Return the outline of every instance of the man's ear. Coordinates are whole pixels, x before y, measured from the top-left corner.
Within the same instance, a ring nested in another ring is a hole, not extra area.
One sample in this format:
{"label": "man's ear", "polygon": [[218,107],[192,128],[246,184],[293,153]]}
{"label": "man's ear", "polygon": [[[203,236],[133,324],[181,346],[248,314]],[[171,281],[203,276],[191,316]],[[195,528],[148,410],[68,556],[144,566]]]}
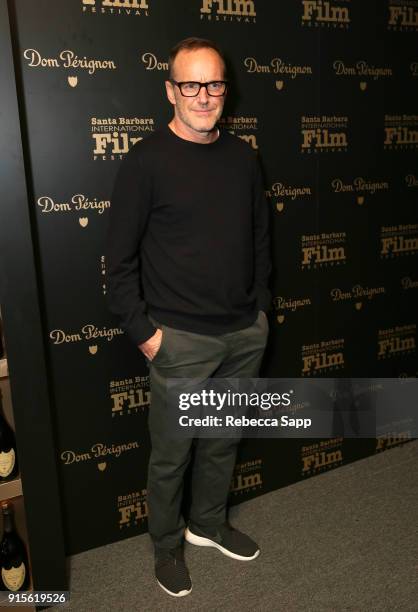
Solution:
{"label": "man's ear", "polygon": [[166,80],[165,83],[167,97],[171,104],[175,105],[176,103],[174,92],[174,86],[170,81]]}

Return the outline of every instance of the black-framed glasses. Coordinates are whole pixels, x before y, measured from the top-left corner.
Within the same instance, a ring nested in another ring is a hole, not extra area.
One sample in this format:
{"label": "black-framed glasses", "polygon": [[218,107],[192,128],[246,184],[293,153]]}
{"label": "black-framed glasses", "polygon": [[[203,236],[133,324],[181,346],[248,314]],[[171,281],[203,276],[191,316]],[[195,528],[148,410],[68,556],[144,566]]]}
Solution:
{"label": "black-framed glasses", "polygon": [[173,79],[170,79],[171,82],[179,87],[181,94],[186,97],[194,97],[198,96],[201,88],[205,87],[208,95],[216,97],[217,96],[221,96],[225,94],[227,86],[227,81],[212,81],[203,83],[194,81],[178,82]]}

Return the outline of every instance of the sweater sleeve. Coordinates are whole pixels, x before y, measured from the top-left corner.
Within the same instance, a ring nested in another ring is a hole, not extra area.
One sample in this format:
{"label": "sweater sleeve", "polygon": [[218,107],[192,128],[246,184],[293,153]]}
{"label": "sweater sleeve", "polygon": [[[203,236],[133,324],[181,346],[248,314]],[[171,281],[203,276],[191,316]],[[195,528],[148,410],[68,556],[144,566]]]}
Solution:
{"label": "sweater sleeve", "polygon": [[156,329],[146,315],[146,305],[141,291],[140,278],[140,243],[145,230],[152,202],[151,177],[142,170],[140,158],[132,148],[122,161],[117,173],[113,189],[105,243],[106,287],[106,297],[108,309],[118,318],[121,327],[132,341],[137,345],[147,340],[155,333]]}
{"label": "sweater sleeve", "polygon": [[268,287],[268,283],[271,270],[270,239],[269,220],[269,209],[264,190],[263,180],[260,165],[258,160],[255,156],[255,172],[253,198],[254,200],[254,242],[255,264],[255,283],[258,309],[267,312],[271,309],[271,294]]}

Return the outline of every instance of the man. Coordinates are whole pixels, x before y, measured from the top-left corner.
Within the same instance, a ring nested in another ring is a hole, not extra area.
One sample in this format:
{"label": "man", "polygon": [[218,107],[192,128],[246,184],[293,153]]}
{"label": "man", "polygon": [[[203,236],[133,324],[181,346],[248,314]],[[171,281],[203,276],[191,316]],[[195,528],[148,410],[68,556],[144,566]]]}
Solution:
{"label": "man", "polygon": [[182,596],[191,592],[192,584],[183,556],[183,540],[202,546],[212,546],[237,560],[250,560],[259,556],[258,546],[247,536],[232,528],[226,520],[226,504],[236,456],[237,439],[195,439],[190,520],[187,529],[181,511],[184,472],[189,462],[193,440],[173,439],[167,427],[165,389],[166,378],[257,377],[268,334],[267,311],[271,302],[267,284],[270,270],[268,216],[261,175],[256,156],[248,144],[217,127],[223,109],[227,88],[224,59],[220,50],[210,41],[190,37],[174,47],[169,57],[169,78],[165,84],[168,99],[173,106],[174,116],[169,124],[133,146],[121,164],[113,193],[106,252],[109,309],[120,318],[121,326],[146,357],[150,368],[151,404],[149,415],[149,427],[152,446],[148,476],[149,532],[155,546],[155,570],[158,584],[171,595]]}

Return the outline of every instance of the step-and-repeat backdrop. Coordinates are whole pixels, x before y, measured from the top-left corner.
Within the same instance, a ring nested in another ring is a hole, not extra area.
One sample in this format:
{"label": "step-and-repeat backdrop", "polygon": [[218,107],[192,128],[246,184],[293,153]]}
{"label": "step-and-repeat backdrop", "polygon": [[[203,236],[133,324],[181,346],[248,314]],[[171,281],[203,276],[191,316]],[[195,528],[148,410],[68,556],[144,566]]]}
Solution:
{"label": "step-and-repeat backdrop", "polygon": [[[170,120],[172,110],[165,96],[168,50],[186,36],[204,36],[219,42],[229,59],[233,84],[221,124],[259,153],[265,173],[265,187],[271,209],[274,267],[271,285],[273,293],[270,340],[262,375],[271,377],[370,376],[416,377],[418,369],[416,350],[418,207],[418,0],[108,0],[17,0],[11,2],[17,69],[22,95],[22,114],[26,131],[33,217],[41,274],[40,285],[45,315],[45,340],[48,350],[68,553],[73,553],[144,532],[147,528],[146,475],[150,447],[146,421],[150,403],[148,371],[142,356],[107,310],[104,241],[115,173],[130,147]],[[405,442],[411,437],[407,427],[402,435],[384,435],[377,439],[243,440],[231,487],[230,502],[234,504]]]}

